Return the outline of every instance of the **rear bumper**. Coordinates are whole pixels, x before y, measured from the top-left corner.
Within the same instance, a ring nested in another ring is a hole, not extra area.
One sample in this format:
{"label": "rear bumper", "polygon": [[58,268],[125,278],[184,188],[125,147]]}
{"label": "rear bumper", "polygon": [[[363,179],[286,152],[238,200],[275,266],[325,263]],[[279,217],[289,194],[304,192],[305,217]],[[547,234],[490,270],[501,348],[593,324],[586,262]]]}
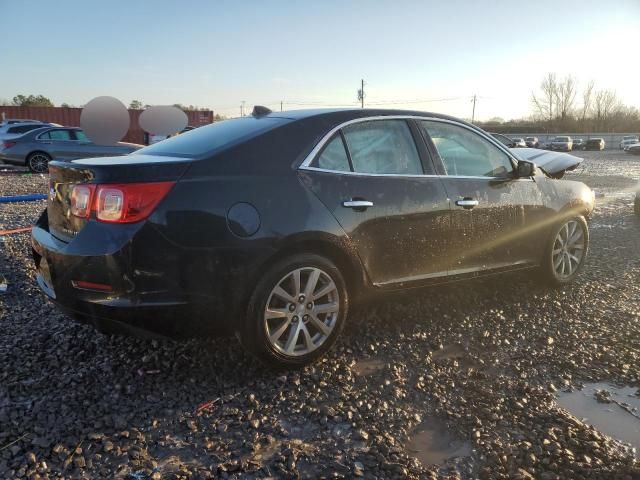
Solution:
{"label": "rear bumper", "polygon": [[[104,233],[99,232],[102,225],[94,226],[95,232],[86,227],[77,237],[84,236],[83,241],[77,238],[68,243],[59,240],[49,232],[46,211],[34,226],[32,232],[32,249],[35,266],[38,271],[37,281],[42,291],[59,306],[77,320],[94,325],[98,330],[140,335],[147,332],[178,338],[219,332],[229,330],[223,321],[228,305],[222,304],[214,298],[194,298],[185,293],[177,279],[180,275],[171,270],[177,267],[170,256],[165,256],[166,261],[161,268],[152,270],[133,261],[134,239],[144,227],[139,225],[119,229],[119,235],[114,235],[112,230],[105,243]],[[78,280],[112,286],[110,291],[100,291],[77,288]],[[40,269],[43,259],[47,262],[50,278],[46,280]]]}
{"label": "rear bumper", "polygon": [[25,165],[26,163],[24,156],[12,154],[8,151],[0,150],[0,161],[5,163],[19,165]]}

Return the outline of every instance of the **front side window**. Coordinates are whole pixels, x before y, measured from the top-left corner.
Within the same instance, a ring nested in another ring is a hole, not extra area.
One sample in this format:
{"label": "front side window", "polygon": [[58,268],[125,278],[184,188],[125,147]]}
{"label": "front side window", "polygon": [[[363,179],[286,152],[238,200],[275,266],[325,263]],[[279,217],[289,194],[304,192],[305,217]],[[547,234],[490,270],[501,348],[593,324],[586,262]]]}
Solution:
{"label": "front side window", "polygon": [[359,123],[348,126],[343,129],[344,136],[351,156],[354,171],[362,173],[419,175],[424,173],[413,137],[407,123],[403,120],[379,120]]}
{"label": "front side window", "polygon": [[350,167],[346,151],[340,134],[336,134],[328,144],[324,148],[318,158],[315,166],[322,169],[338,171],[350,171]]}
{"label": "front side window", "polygon": [[431,138],[445,167],[447,175],[454,176],[465,176],[494,177],[505,176],[513,171],[513,165],[508,155],[496,146],[476,133],[464,127],[448,123],[425,120],[420,122],[421,127],[426,131]]}
{"label": "front side window", "polygon": [[84,142],[90,142],[89,138],[86,135],[83,130],[75,130],[74,132],[76,140]]}

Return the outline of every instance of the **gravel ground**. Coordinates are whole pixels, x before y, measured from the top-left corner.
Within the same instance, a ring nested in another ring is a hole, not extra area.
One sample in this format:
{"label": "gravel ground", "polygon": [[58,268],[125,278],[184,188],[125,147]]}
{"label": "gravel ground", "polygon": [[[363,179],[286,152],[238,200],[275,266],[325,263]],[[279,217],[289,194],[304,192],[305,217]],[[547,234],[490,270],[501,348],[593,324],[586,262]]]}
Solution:
{"label": "gravel ground", "polygon": [[[630,189],[640,177],[640,158],[613,152],[584,152],[585,166],[567,177],[581,180],[606,195],[599,202],[592,225],[592,247],[588,263],[576,284],[556,291],[538,286],[528,273],[413,292],[360,308],[353,316],[337,346],[319,363],[299,371],[274,373],[253,362],[232,338],[174,342],[101,335],[89,327],[72,323],[40,294],[34,282],[28,233],[0,237],[0,269],[10,286],[0,300],[0,478],[352,478],[447,478],[640,479],[640,464],[631,449],[588,426],[555,404],[555,391],[579,388],[585,382],[600,381],[640,387],[640,221],[633,215]],[[471,455],[434,465],[422,464],[408,447],[413,434],[433,423],[444,425],[450,435],[469,443]],[[36,219],[45,202],[0,205],[0,230],[22,226]],[[0,195],[46,191],[46,177],[0,173]]]}

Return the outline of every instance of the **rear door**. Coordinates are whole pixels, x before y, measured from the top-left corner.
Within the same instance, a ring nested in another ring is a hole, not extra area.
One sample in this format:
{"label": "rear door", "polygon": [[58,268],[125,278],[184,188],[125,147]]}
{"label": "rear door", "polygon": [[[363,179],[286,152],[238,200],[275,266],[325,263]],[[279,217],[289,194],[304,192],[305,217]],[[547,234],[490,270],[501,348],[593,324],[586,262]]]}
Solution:
{"label": "rear door", "polygon": [[47,131],[37,136],[37,143],[41,146],[43,150],[50,154],[54,160],[71,160],[77,158],[77,146],[71,129],[60,128]]}
{"label": "rear door", "polygon": [[379,118],[352,122],[333,134],[307,165],[301,166],[301,174],[304,181],[332,213],[350,237],[372,283],[381,287],[396,287],[408,283],[422,283],[447,274],[447,260],[446,256],[449,219],[449,203],[441,179],[435,174],[433,165],[417,128],[410,120],[399,118]]}
{"label": "rear door", "polygon": [[418,121],[433,153],[440,161],[444,169],[442,178],[451,202],[451,228],[452,238],[450,254],[452,275],[475,275],[485,271],[508,269],[538,262],[542,255],[543,238],[548,229],[542,197],[534,178],[518,178],[515,174],[516,160],[503,148],[494,141],[465,125],[438,119]]}

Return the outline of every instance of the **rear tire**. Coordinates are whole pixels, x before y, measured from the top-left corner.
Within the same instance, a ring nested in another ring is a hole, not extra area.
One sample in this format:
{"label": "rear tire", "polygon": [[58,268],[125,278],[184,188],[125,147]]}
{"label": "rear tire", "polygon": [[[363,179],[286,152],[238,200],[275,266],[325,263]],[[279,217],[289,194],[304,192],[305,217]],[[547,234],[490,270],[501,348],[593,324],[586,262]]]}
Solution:
{"label": "rear tire", "polygon": [[34,152],[28,156],[26,164],[29,169],[32,173],[48,173],[48,164],[51,160],[51,157],[47,154],[43,152]]}
{"label": "rear tire", "polygon": [[634,203],[634,211],[636,215],[640,216],[640,195],[636,194],[635,200]]}
{"label": "rear tire", "polygon": [[572,282],[581,271],[587,258],[589,243],[589,231],[586,221],[583,216],[565,218],[553,230],[543,257],[540,270],[542,279],[545,284],[556,286],[561,286]]}
{"label": "rear tire", "polygon": [[280,261],[267,270],[258,283],[250,299],[246,318],[238,332],[238,336],[243,346],[261,361],[269,366],[277,368],[296,368],[314,362],[331,348],[344,326],[347,315],[349,303],[348,293],[343,276],[333,262],[321,256],[313,254],[297,254]]}

